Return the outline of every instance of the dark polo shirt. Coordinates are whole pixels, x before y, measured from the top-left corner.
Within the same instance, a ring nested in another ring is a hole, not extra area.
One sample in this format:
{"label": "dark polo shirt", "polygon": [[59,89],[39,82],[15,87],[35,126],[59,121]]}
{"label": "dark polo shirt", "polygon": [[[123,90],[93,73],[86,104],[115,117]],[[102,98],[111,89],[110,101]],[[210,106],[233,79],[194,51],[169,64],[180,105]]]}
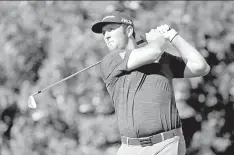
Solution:
{"label": "dark polo shirt", "polygon": [[103,59],[101,63],[101,73],[103,80],[106,85],[107,90],[113,102],[118,121],[119,130],[121,135],[129,137],[143,137],[174,129],[182,126],[176,105],[173,88],[172,79],[175,78],[183,78],[183,75],[185,67],[185,63],[181,58],[165,53],[162,56],[159,62],[145,65],[132,71],[126,71],[127,64],[129,57],[131,51],[126,51],[124,55],[121,50],[107,54]]}

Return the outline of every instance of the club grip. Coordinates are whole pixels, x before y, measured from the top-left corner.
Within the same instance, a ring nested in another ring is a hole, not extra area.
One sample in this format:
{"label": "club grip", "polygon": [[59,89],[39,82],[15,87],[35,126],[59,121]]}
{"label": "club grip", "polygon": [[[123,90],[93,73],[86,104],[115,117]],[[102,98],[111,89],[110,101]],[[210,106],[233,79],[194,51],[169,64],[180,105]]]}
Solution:
{"label": "club grip", "polygon": [[145,42],[147,42],[145,34],[141,35],[140,34],[141,41],[140,39],[137,43],[137,45],[141,44]]}
{"label": "club grip", "polygon": [[140,38],[145,42],[147,42],[146,37],[146,35],[144,34],[139,36],[141,37]]}

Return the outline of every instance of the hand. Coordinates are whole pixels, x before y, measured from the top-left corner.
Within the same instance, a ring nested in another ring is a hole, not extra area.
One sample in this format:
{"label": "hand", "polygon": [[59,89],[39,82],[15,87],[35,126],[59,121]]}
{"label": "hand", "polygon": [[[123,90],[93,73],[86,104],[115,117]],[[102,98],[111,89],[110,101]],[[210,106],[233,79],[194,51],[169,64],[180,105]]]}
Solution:
{"label": "hand", "polygon": [[171,29],[169,25],[162,25],[156,28],[161,34],[163,34],[167,32]]}
{"label": "hand", "polygon": [[148,43],[152,42],[156,42],[158,45],[162,46],[165,42],[166,40],[164,36],[156,29],[151,29],[150,32],[146,33],[146,39]]}
{"label": "hand", "polygon": [[157,26],[157,30],[167,39],[171,42],[178,33],[173,29],[171,29],[169,25],[163,25],[158,27]]}

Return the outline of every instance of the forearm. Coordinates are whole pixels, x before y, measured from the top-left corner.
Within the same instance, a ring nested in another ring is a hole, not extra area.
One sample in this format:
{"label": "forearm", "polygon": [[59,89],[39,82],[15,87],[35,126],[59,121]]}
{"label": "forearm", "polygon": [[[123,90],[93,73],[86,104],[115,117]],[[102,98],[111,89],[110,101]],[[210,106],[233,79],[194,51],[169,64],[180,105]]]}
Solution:
{"label": "forearm", "polygon": [[152,45],[148,44],[150,46],[151,46],[153,52],[152,53],[151,59],[152,59],[150,63],[154,62],[158,62],[161,57],[161,56],[164,52],[163,48],[163,44],[154,43],[156,44]]}
{"label": "forearm", "polygon": [[[163,35],[162,35],[157,32],[156,37],[157,35],[157,39],[155,39],[149,42],[148,40],[148,44],[143,48],[145,48],[144,50],[144,54],[145,52],[147,56],[148,54],[149,61],[148,61],[149,63],[158,62],[158,61],[161,57],[161,56],[164,52],[164,47],[166,40]],[[149,53],[146,53],[147,52]],[[142,57],[142,54],[141,55]]]}
{"label": "forearm", "polygon": [[182,58],[185,58],[187,61],[187,66],[191,71],[196,72],[208,72],[210,68],[210,67],[207,63],[203,56],[190,44],[184,39],[179,35],[176,35],[172,41],[171,42],[174,47],[178,50]]}
{"label": "forearm", "polygon": [[127,65],[127,70],[129,71],[150,63],[157,62],[160,58],[163,52],[160,47],[161,47],[160,44],[159,44],[155,41],[156,42],[151,42],[144,46],[139,48],[134,49],[130,54]]}

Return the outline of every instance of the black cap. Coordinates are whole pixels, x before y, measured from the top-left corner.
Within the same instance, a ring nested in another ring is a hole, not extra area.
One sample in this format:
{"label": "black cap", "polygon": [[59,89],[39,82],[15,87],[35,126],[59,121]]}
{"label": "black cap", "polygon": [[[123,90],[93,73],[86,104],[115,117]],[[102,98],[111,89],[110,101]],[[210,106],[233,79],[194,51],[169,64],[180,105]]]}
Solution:
{"label": "black cap", "polygon": [[105,16],[102,20],[102,21],[95,23],[92,27],[92,31],[95,33],[102,33],[102,28],[107,24],[116,23],[123,24],[132,25],[130,26],[134,27],[133,23],[130,17],[124,13],[122,12],[116,11],[114,12],[113,12]]}

